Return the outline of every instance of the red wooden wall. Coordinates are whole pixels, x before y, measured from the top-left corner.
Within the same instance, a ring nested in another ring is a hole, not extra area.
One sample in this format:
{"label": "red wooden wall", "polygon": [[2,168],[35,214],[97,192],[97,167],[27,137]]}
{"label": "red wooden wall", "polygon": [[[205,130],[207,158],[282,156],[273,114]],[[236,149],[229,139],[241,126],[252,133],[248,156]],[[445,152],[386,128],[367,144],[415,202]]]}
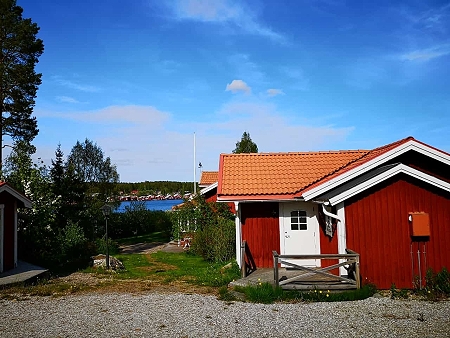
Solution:
{"label": "red wooden wall", "polygon": [[279,253],[280,249],[279,216],[278,203],[270,202],[266,202],[262,203],[244,203],[240,204],[241,212],[242,234],[242,240],[246,240],[251,255],[257,267],[273,267],[273,260],[272,251],[274,250]]}
{"label": "red wooden wall", "polygon": [[[450,269],[450,193],[441,190],[405,175],[399,175],[382,183],[345,202],[345,211],[347,234],[347,248],[360,253],[362,282],[375,283],[378,288],[387,289],[394,283],[398,288],[413,288],[413,275],[418,275],[418,264],[417,249],[420,244],[421,275],[423,280],[427,267],[438,271],[445,266]],[[413,241],[410,236],[410,225],[408,219],[409,212],[427,212],[430,216],[430,226],[431,234],[428,241],[422,242]],[[422,253],[425,244],[426,254]],[[411,256],[411,246],[414,250]]]}
{"label": "red wooden wall", "polygon": [[[321,206],[318,205],[318,215],[320,239],[320,254],[338,254],[338,235],[336,230],[337,226],[336,222],[333,218],[333,224],[334,234],[331,238],[325,234],[325,226],[326,228],[325,216],[321,210]],[[336,264],[340,261],[337,260],[324,259],[321,261],[322,267],[330,266]],[[339,276],[339,269],[334,269],[329,272]],[[336,215],[336,209],[334,208],[331,212]]]}
{"label": "red wooden wall", "polygon": [[[214,189],[208,192],[203,195],[207,203],[208,202],[217,202],[217,189]],[[235,205],[234,202],[230,202],[226,204],[228,204],[231,212],[234,214],[236,213],[235,209]],[[223,203],[227,203],[225,202],[220,202]]]}

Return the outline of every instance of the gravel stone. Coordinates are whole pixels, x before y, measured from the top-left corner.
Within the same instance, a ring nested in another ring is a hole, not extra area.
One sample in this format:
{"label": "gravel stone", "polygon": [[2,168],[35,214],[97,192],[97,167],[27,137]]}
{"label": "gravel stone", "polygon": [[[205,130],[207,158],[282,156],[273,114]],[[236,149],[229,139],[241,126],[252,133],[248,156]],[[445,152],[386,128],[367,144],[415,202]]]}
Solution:
{"label": "gravel stone", "polygon": [[211,296],[175,293],[123,294],[102,294],[92,293],[57,298],[49,297],[33,297],[23,300],[0,300],[2,314],[0,324],[0,337],[204,337],[381,337],[450,337],[450,301],[433,302],[414,300],[394,300],[387,298],[369,298],[365,300],[352,302],[275,304],[268,305],[239,302],[223,302]]}

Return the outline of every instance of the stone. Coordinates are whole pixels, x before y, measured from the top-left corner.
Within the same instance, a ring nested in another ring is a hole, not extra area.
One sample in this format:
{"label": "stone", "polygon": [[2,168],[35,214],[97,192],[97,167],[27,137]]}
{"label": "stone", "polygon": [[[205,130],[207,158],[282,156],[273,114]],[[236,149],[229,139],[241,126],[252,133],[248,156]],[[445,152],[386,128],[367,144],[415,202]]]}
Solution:
{"label": "stone", "polygon": [[[98,254],[100,255],[93,256],[91,257],[93,261],[92,266],[95,268],[100,268],[98,267],[106,268],[106,255],[102,254]],[[110,269],[117,271],[118,270],[125,270],[125,268],[122,262],[116,258],[112,256],[109,256]]]}

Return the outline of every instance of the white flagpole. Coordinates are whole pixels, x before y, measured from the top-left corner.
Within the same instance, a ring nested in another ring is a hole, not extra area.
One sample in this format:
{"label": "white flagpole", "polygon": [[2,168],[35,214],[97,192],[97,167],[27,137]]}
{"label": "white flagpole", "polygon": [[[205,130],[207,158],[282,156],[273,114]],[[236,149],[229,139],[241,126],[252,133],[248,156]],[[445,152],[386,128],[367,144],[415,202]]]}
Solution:
{"label": "white flagpole", "polygon": [[194,170],[194,195],[196,195],[196,135],[194,131],[194,168],[193,166]]}

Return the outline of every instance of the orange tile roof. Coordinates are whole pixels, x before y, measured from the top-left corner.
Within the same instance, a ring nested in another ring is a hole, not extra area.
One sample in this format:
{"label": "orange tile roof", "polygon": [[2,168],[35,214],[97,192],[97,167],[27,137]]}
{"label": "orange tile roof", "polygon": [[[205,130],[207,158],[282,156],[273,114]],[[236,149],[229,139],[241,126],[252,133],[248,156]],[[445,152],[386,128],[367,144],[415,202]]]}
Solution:
{"label": "orange tile roof", "polygon": [[200,180],[199,185],[202,186],[208,186],[218,181],[218,171],[202,171]]}
{"label": "orange tile roof", "polygon": [[415,139],[411,137],[407,137],[407,138],[379,147],[369,151],[364,155],[360,158],[337,170],[318,182],[312,184],[302,191],[302,193],[315,187],[318,185],[330,180],[337,176],[338,176],[369,161],[411,140]]}
{"label": "orange tile roof", "polygon": [[218,195],[223,198],[230,197],[238,199],[289,198],[329,180],[382,154],[412,139],[408,138],[371,150],[354,150],[287,153],[228,154],[221,154],[220,159]]}

